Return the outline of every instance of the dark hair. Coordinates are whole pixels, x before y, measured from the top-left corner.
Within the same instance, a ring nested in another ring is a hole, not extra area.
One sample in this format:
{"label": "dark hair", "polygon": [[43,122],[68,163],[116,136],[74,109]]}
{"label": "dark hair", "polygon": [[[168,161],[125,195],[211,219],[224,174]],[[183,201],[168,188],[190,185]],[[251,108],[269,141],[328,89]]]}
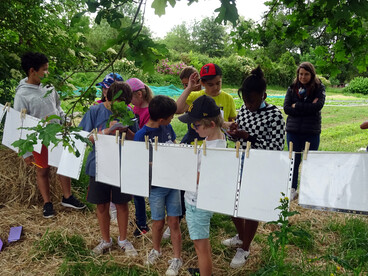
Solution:
{"label": "dark hair", "polygon": [[322,83],[316,75],[316,71],[313,65],[309,62],[302,62],[298,67],[296,73],[296,78],[293,83],[293,89],[297,94],[299,89],[302,85],[299,80],[299,72],[301,68],[302,68],[307,71],[311,74],[311,79],[307,85],[306,84],[307,95],[308,95],[313,91],[314,91],[316,87],[317,87]]}
{"label": "dark hair", "polygon": [[194,73],[198,73],[197,69],[192,66],[186,66],[188,67],[183,68],[179,76],[181,80],[184,79],[189,79],[190,75]]}
{"label": "dark hair", "polygon": [[259,65],[258,67],[252,70],[250,75],[243,81],[241,88],[239,88],[238,93],[239,97],[244,99],[247,96],[252,93],[263,94],[266,90],[267,85],[264,76],[265,75]]}
{"label": "dark hair", "polygon": [[150,118],[154,121],[156,121],[160,119],[166,119],[173,115],[176,112],[177,108],[176,102],[171,98],[167,96],[162,95],[158,95],[154,97],[153,98],[149,104],[149,110]]}
{"label": "dark hair", "polygon": [[[107,93],[106,97],[108,101],[123,101],[127,104],[129,104],[131,102],[132,96],[132,91],[130,85],[127,84],[127,83],[120,81],[114,81],[116,82],[112,83],[107,92]],[[114,99],[115,95],[116,95],[120,92],[118,91],[122,91],[118,98]]]}
{"label": "dark hair", "polygon": [[29,71],[32,67],[35,71],[38,71],[41,67],[49,62],[47,56],[41,53],[26,52],[26,53],[22,55],[21,60],[21,66],[22,68],[25,72],[28,77],[29,73]]}

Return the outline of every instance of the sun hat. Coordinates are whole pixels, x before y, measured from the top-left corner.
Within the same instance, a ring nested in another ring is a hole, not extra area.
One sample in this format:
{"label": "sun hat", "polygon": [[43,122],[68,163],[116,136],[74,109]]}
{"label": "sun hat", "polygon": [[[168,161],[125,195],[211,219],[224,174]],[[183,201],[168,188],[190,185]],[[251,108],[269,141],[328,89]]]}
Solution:
{"label": "sun hat", "polygon": [[187,113],[177,118],[182,122],[185,123],[192,123],[196,121],[198,121],[204,118],[210,118],[218,116],[221,112],[214,99],[206,95],[203,95],[198,98],[189,106],[188,111]]}
{"label": "sun hat", "polygon": [[108,73],[110,74],[106,75],[102,82],[96,84],[96,86],[100,86],[104,88],[109,88],[113,82],[114,83],[116,81],[124,81],[123,77],[117,73]]}

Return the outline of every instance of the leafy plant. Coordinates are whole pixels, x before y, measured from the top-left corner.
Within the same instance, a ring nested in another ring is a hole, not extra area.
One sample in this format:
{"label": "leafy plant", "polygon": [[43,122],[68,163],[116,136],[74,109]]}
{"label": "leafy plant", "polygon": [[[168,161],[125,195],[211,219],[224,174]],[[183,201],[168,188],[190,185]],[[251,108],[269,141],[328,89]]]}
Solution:
{"label": "leafy plant", "polygon": [[344,92],[351,93],[359,93],[363,94],[368,95],[368,78],[360,77],[355,77],[349,84],[349,85],[344,88]]}
{"label": "leafy plant", "polygon": [[133,112],[129,109],[125,102],[123,101],[117,102],[119,101],[115,101],[111,104],[111,108],[112,114],[109,118],[106,124],[106,127],[109,127],[111,121],[117,120],[124,126],[129,126],[133,125],[133,123],[132,119],[135,117]]}

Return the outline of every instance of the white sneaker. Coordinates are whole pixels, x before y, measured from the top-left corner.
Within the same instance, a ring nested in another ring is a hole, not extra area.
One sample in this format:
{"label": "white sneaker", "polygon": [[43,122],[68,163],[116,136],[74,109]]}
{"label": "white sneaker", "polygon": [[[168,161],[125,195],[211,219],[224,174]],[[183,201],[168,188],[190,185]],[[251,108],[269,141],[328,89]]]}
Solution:
{"label": "white sneaker", "polygon": [[230,265],[231,268],[239,268],[243,266],[246,262],[249,255],[250,254],[249,251],[245,251],[241,248],[237,248],[237,252],[231,262]]}
{"label": "white sneaker", "polygon": [[162,239],[170,239],[171,234],[170,229],[171,228],[167,227],[163,234]]}
{"label": "white sneaker", "polygon": [[295,188],[291,188],[290,198],[290,202],[296,199],[297,199],[298,195],[298,193]]}
{"label": "white sneaker", "polygon": [[241,239],[240,241],[238,234],[233,237],[222,241],[222,244],[228,247],[237,247],[242,246],[243,243]]}
{"label": "white sneaker", "polygon": [[169,276],[173,276],[178,275],[180,269],[182,265],[183,264],[181,259],[177,258],[174,258],[168,261],[170,265],[166,272],[166,275]]}
{"label": "white sneaker", "polygon": [[112,240],[110,237],[110,242],[105,242],[107,241],[101,240],[101,242],[91,251],[96,255],[100,255],[102,254],[106,251],[111,249],[112,245]]}
{"label": "white sneaker", "polygon": [[130,241],[126,240],[124,241],[120,241],[120,237],[118,237],[118,244],[121,249],[125,252],[125,255],[134,257],[138,256],[138,254],[136,250],[133,245],[132,245]]}
{"label": "white sneaker", "polygon": [[161,255],[162,254],[158,251],[154,249],[152,249],[148,255],[146,262],[145,260],[145,265],[153,265]]}

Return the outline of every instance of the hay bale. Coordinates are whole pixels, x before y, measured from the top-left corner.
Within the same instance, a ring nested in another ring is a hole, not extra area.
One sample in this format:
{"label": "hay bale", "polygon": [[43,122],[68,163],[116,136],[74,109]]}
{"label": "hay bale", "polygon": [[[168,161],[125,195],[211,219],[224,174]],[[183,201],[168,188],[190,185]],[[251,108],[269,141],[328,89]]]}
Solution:
{"label": "hay bale", "polygon": [[[27,166],[22,157],[19,157],[17,153],[9,149],[0,149],[0,190],[2,191],[0,194],[0,202],[3,204],[16,203],[20,203],[28,206],[43,203],[41,195],[37,187],[36,174],[35,166]],[[50,168],[50,191],[52,199],[53,200],[61,198],[62,192],[61,187],[58,179],[55,168]]]}

